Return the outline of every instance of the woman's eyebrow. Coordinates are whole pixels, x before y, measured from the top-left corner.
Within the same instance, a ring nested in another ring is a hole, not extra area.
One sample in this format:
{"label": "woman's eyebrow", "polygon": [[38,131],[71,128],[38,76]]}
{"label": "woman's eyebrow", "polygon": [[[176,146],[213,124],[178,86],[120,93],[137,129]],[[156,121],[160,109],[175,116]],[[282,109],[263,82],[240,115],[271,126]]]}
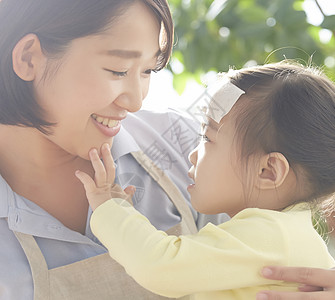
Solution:
{"label": "woman's eyebrow", "polygon": [[124,50],[119,49],[116,49],[112,50],[108,50],[104,53],[107,55],[114,56],[122,58],[138,58],[142,56],[142,53],[138,51]]}
{"label": "woman's eyebrow", "polygon": [[[142,53],[138,51],[128,50],[118,49],[114,49],[112,50],[108,50],[104,52],[104,54],[112,56],[116,56],[116,57],[128,59],[133,58],[140,58],[142,55]],[[161,53],[161,50],[159,50],[155,53],[154,57],[158,57]]]}

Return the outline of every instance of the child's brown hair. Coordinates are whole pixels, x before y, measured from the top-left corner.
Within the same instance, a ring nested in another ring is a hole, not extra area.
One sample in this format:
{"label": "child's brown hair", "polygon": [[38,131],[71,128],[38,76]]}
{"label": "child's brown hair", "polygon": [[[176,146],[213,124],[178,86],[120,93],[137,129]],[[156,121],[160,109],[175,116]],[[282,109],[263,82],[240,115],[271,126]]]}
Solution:
{"label": "child's brown hair", "polygon": [[285,62],[249,68],[234,72],[229,76],[232,83],[246,92],[237,102],[236,109],[236,136],[247,171],[249,159],[253,153],[263,153],[280,152],[286,157],[297,178],[300,187],[304,192],[304,199],[296,199],[296,202],[313,200],[328,197],[335,192],[335,88],[334,83],[321,73],[318,69]]}

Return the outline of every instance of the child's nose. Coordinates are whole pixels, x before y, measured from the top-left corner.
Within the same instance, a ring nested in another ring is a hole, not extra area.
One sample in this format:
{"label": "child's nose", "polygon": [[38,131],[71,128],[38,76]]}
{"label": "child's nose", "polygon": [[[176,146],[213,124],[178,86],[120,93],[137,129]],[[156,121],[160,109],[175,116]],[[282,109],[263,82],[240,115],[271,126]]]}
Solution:
{"label": "child's nose", "polygon": [[188,158],[190,162],[194,165],[196,165],[197,159],[197,149],[195,149],[190,153]]}

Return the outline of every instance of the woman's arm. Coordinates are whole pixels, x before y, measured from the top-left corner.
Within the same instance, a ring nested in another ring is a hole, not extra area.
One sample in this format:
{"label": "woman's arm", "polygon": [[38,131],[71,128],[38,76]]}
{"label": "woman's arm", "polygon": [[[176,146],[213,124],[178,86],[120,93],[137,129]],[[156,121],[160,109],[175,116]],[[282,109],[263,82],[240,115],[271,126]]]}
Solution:
{"label": "woman's arm", "polygon": [[264,291],[257,294],[257,300],[303,300],[307,299],[320,300],[331,300],[335,299],[335,269],[323,269],[313,268],[270,266],[272,267],[267,267],[262,270],[262,274],[265,278],[293,282],[301,283],[300,292],[286,292]]}

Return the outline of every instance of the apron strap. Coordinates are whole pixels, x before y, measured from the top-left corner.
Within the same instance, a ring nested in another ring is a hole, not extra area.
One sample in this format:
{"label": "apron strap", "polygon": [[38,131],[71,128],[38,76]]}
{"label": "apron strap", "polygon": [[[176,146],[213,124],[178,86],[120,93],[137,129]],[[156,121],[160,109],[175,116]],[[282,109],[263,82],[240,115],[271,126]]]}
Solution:
{"label": "apron strap", "polygon": [[185,224],[188,229],[189,233],[194,234],[198,232],[191,210],[187,204],[183,196],[178,188],[162,170],[142,151],[135,152],[130,152],[135,159],[146,171],[161,187],[169,197],[179,212],[181,216],[182,220]]}
{"label": "apron strap", "polygon": [[24,251],[29,263],[31,269],[34,286],[34,300],[50,300],[49,289],[49,280],[48,267],[44,257],[36,241],[32,235],[25,234],[20,232],[13,231],[21,246]]}

